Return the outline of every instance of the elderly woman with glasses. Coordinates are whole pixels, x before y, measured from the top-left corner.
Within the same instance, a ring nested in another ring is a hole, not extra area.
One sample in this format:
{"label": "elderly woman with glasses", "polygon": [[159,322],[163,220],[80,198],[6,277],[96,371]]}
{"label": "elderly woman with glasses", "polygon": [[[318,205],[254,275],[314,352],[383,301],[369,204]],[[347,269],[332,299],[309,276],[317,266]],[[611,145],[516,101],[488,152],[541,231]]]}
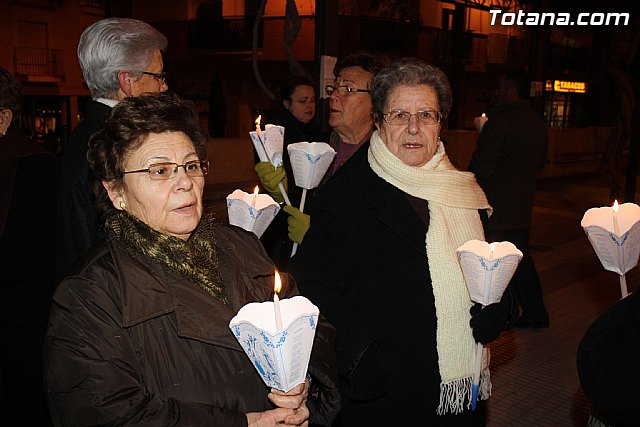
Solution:
{"label": "elderly woman with glasses", "polygon": [[[491,210],[487,200],[471,173],[457,171],[449,161],[440,138],[441,122],[451,107],[451,89],[446,77],[438,68],[408,57],[395,62],[376,76],[371,89],[376,126],[366,155],[359,163],[318,190],[311,227],[292,262],[292,270],[302,293],[311,299],[336,328],[337,359],[343,408],[339,425],[387,426],[392,425],[466,426],[484,424],[484,403],[473,413],[470,408],[476,341],[487,343],[498,336],[506,319],[506,311],[501,303],[481,310],[474,310],[454,251],[470,239],[484,239],[480,213]],[[485,359],[481,385],[481,400],[488,397],[490,386],[487,365]]]}
{"label": "elderly woman with glasses", "polygon": [[[45,344],[45,370],[47,398],[56,425],[165,425],[256,426],[330,424],[340,403],[331,372],[333,328],[322,322],[318,325],[309,371],[315,388],[310,390],[308,380],[287,393],[267,388],[229,329],[229,321],[245,303],[272,299],[274,267],[256,237],[235,226],[214,224],[212,213],[203,208],[202,194],[209,163],[204,158],[204,140],[193,104],[167,93],[128,98],[114,107],[103,129],[91,138],[87,157],[96,180],[95,193],[104,218],[105,240],[93,247],[60,284],[54,297]],[[296,293],[295,282],[284,274],[284,296]]]}

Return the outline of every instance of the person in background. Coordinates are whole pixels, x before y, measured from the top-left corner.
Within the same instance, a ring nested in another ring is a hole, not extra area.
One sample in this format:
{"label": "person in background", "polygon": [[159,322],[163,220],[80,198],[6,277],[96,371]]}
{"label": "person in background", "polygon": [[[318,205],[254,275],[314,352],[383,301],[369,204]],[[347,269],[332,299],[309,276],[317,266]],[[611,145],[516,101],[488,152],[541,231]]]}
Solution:
{"label": "person in background", "polygon": [[[366,52],[356,52],[339,59],[334,68],[334,85],[324,87],[330,98],[330,107],[329,125],[333,128],[328,142],[337,153],[330,167],[320,185],[326,182],[341,169],[348,164],[348,160],[358,152],[367,153],[359,149],[368,146],[369,139],[374,129],[373,108],[370,93],[371,85],[376,74],[386,65],[387,61],[385,57]],[[288,235],[292,241],[300,244],[309,227],[310,221],[310,216],[293,206],[286,206],[282,209],[291,216],[288,219]],[[257,169],[259,179],[263,185],[272,195],[276,201],[282,201],[282,195],[279,194],[278,183],[282,181],[286,183],[287,176],[283,168],[275,169],[267,165],[263,168]],[[309,211],[312,211],[313,206],[311,202]]]}
{"label": "person in background", "polygon": [[[214,223],[213,211],[203,209],[202,194],[209,162],[204,160],[205,136],[200,132],[198,115],[193,104],[170,94],[155,94],[128,98],[114,107],[103,129],[92,136],[87,157],[96,180],[94,186],[99,209],[104,212],[106,236],[77,263],[56,289],[45,344],[44,368],[48,400],[54,421],[61,425],[200,425],[221,426],[330,425],[340,405],[335,381],[333,341],[334,329],[322,319],[318,322],[309,371],[315,389],[310,390],[308,380],[287,393],[268,388],[228,327],[231,319],[246,303],[272,300],[274,267],[256,236],[237,227]],[[293,296],[297,291],[294,279],[284,273],[282,297]]]}
{"label": "person in background", "polygon": [[0,68],[0,275],[0,423],[4,425],[32,425],[45,426],[51,424],[46,406],[41,368],[42,345],[51,298],[54,290],[56,202],[58,185],[59,163],[57,158],[47,150],[28,139],[21,131],[21,116],[23,97],[20,82],[5,68]]}
{"label": "person in background", "polygon": [[[508,304],[498,302],[481,310],[470,300],[455,250],[470,239],[484,240],[480,211],[487,212],[491,208],[472,173],[457,171],[449,161],[440,138],[441,122],[451,108],[452,96],[448,79],[438,68],[413,58],[404,58],[377,73],[371,88],[376,129],[365,154],[345,172],[341,171],[317,191],[311,227],[292,262],[291,269],[303,294],[316,304],[336,329],[337,362],[342,403],[338,426],[388,426],[392,425],[465,426],[484,425],[485,405],[481,401],[476,412],[470,411],[471,384],[475,366],[476,341],[486,344],[499,336],[508,314]],[[485,356],[479,398],[487,400],[490,388],[487,361]]]}
{"label": "person in background", "polygon": [[102,128],[111,108],[124,98],[168,90],[166,75],[163,71],[162,53],[167,47],[167,38],[149,25],[138,20],[121,18],[109,18],[98,21],[86,28],[80,38],[77,52],[80,65],[92,99],[88,101],[84,110],[83,119],[72,133],[65,148],[61,172],[58,217],[58,240],[56,270],[58,278],[88,249],[101,238],[102,234],[98,228],[98,220],[90,182],[89,169],[86,158],[88,142],[92,134]]}
{"label": "person in background", "polygon": [[[316,99],[314,85],[310,80],[304,77],[292,77],[280,87],[281,108],[269,122],[275,125],[279,125],[285,127],[283,151],[283,165],[286,176],[290,178],[290,184],[287,191],[291,203],[296,207],[300,206],[302,189],[296,185],[290,160],[287,149],[290,144],[304,141],[309,142],[326,142],[327,137],[323,135],[319,126],[313,121],[316,109]],[[261,241],[269,254],[281,271],[288,271],[288,264],[294,243],[288,236],[287,213],[281,210],[262,236]],[[275,170],[269,162],[260,162],[255,166],[259,174],[267,173]],[[314,189],[307,192],[307,200],[312,201]]]}
{"label": "person in background", "polygon": [[523,72],[510,71],[499,77],[499,83],[494,96],[494,107],[487,112],[488,119],[483,126],[469,168],[475,175],[495,212],[485,224],[485,231],[488,241],[510,241],[523,253],[523,257],[509,285],[522,311],[513,326],[527,328],[549,328],[549,316],[543,300],[541,285],[529,248],[533,199],[537,177],[547,163],[547,151],[548,143],[546,124],[528,103],[529,79]]}

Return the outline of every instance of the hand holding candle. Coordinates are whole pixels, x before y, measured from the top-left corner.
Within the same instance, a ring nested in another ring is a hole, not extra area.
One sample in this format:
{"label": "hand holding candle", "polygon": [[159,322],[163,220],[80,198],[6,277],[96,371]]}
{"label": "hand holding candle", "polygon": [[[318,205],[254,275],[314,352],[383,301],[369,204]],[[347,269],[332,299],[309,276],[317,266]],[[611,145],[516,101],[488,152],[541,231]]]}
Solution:
{"label": "hand holding candle", "polygon": [[[523,255],[511,242],[488,243],[477,240],[471,240],[459,247],[456,251],[469,292],[471,300],[484,306],[499,302]],[[472,410],[475,410],[480,386],[480,376],[482,368],[483,345],[477,342],[476,349],[476,363],[473,380],[472,391]]]}
{"label": "hand holding candle", "polygon": [[[284,138],[284,128],[281,126],[267,125],[264,132],[260,128],[261,115],[255,120],[256,128],[256,132],[250,132],[250,136],[256,151],[261,161],[270,163],[275,167],[282,165],[282,157]],[[286,204],[291,205],[289,198],[282,182],[279,182],[278,187]]]}
{"label": "hand holding candle", "polygon": [[273,302],[267,297],[267,301],[249,303],[242,307],[230,322],[229,328],[267,386],[287,392],[305,381],[319,315],[319,309],[303,296],[296,296],[280,299],[278,295],[283,285],[280,275],[276,270]]}
{"label": "hand holding candle", "polygon": [[[295,184],[303,189],[300,202],[299,211],[303,213],[308,189],[312,189],[317,187],[326,173],[336,154],[336,152],[329,144],[321,142],[297,142],[299,143],[290,144],[287,148],[295,180]],[[291,256],[295,255],[297,248],[295,241],[292,250]]]}

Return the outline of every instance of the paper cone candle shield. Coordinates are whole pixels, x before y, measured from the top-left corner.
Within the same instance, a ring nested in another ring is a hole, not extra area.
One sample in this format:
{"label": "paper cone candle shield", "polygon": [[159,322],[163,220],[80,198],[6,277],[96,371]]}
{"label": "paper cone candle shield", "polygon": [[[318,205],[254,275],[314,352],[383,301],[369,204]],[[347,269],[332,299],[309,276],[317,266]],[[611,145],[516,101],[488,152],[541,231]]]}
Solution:
{"label": "paper cone candle shield", "polygon": [[284,391],[288,391],[305,380],[319,314],[318,308],[302,295],[280,300],[281,313],[284,329],[277,334],[276,329],[273,302],[251,303],[244,306],[230,322],[229,327],[267,386],[276,388]]}
{"label": "paper cone candle shield", "polygon": [[312,189],[317,187],[328,169],[332,161],[336,154],[335,150],[325,143],[321,142],[301,142],[290,144],[287,148],[294,175],[296,186],[306,189]]}
{"label": "paper cone candle shield", "polygon": [[499,302],[519,263],[522,258],[523,254],[516,246],[509,242],[501,242],[489,243],[478,240],[471,240],[459,247],[456,251],[469,292],[472,301],[487,305]]}
{"label": "paper cone candle shield", "polygon": [[640,207],[632,203],[625,203],[620,205],[617,213],[612,207],[591,208],[585,212],[581,224],[599,259],[605,269],[623,275],[637,265],[640,252]]}
{"label": "paper cone candle shield", "polygon": [[261,237],[264,232],[273,220],[280,209],[278,203],[274,201],[272,197],[266,194],[250,194],[240,190],[236,190],[226,197],[229,223],[240,227]]}
{"label": "paper cone candle shield", "polygon": [[250,136],[257,154],[262,162],[271,162],[276,167],[282,164],[284,135],[285,128],[281,126],[267,124],[264,131],[260,131],[259,135],[257,131],[251,131]]}

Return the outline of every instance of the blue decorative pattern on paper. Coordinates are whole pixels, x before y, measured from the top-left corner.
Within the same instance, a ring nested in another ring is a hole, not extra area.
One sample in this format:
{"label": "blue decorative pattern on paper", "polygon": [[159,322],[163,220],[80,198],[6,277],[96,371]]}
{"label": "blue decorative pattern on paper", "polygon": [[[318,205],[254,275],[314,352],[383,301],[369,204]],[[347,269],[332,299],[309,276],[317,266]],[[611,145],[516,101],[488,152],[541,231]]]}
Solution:
{"label": "blue decorative pattern on paper", "polygon": [[480,257],[478,257],[480,263],[487,272],[490,272],[494,270],[499,266],[501,261],[500,259],[496,260],[494,264],[490,267],[488,265],[485,259]]}

